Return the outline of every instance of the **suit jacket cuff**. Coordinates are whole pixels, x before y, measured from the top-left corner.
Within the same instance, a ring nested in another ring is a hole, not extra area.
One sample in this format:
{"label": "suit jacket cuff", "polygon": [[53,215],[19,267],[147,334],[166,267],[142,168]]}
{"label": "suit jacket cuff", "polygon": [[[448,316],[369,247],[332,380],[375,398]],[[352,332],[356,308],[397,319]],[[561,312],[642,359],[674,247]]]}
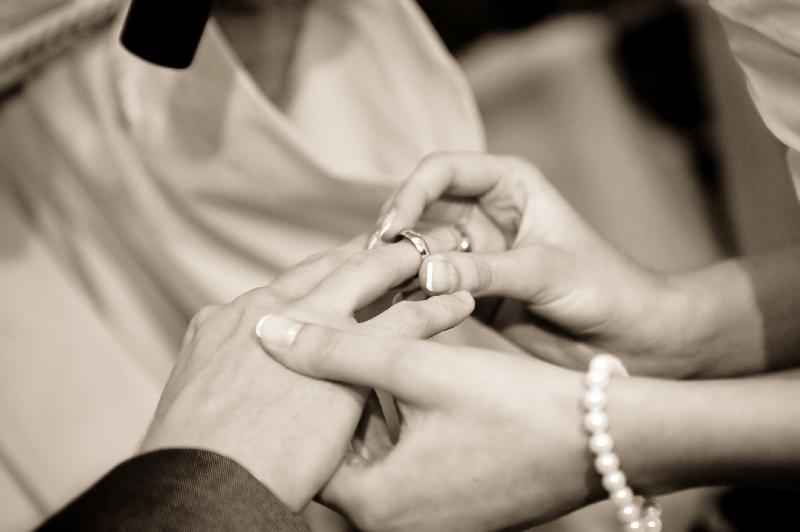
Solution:
{"label": "suit jacket cuff", "polygon": [[308,530],[300,517],[290,511],[274,494],[243,467],[231,459],[209,451],[190,449],[167,449],[152,452],[135,457],[117,466],[87,491],[42,525],[41,530],[147,530],[158,529],[203,530],[251,530],[304,531]]}

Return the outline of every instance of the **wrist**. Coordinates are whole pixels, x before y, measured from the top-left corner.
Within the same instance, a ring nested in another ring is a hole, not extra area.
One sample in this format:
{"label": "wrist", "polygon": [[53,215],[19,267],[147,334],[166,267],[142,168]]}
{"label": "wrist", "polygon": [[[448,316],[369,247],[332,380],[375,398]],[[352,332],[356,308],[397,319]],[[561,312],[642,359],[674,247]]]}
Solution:
{"label": "wrist", "polygon": [[629,284],[628,297],[621,299],[621,306],[626,310],[618,338],[600,345],[611,353],[623,358],[628,370],[633,374],[674,378],[687,378],[697,373],[696,350],[691,347],[696,343],[695,330],[700,306],[697,292],[690,289],[678,279],[654,272],[643,271],[637,276],[638,282]]}
{"label": "wrist", "polygon": [[759,378],[706,381],[673,381],[637,378],[612,380],[608,393],[608,412],[617,455],[632,487],[643,494],[656,495],[689,488],[712,485],[741,485],[767,487],[796,486],[800,478],[800,463],[795,442],[800,441],[800,428],[794,421],[800,413],[796,384],[793,380]]}
{"label": "wrist", "polygon": [[664,347],[661,358],[671,360],[666,363],[672,370],[672,376],[714,378],[756,373],[764,371],[763,339],[757,307],[748,278],[735,261],[726,261],[698,271],[672,276],[667,280],[669,287],[665,305],[673,318],[667,321],[673,341]]}
{"label": "wrist", "polygon": [[[562,438],[558,445],[560,454],[566,458],[565,462],[570,464],[570,469],[565,468],[560,476],[565,480],[577,508],[602,500],[606,495],[599,477],[594,470],[593,459],[588,449],[589,438],[584,430],[584,413],[582,405],[582,398],[584,394],[584,385],[585,373],[557,368],[559,375],[549,380],[559,384],[548,394],[558,406],[555,410],[558,421],[552,425],[560,428]],[[538,451],[534,450],[533,460],[539,460]]]}
{"label": "wrist", "polygon": [[188,419],[183,411],[176,417],[162,411],[151,425],[139,449],[140,454],[167,449],[197,449],[215,453],[232,460],[244,468],[264,485],[294,513],[299,513],[309,502],[321,485],[321,481],[314,476],[313,460],[303,460],[302,456],[313,457],[312,453],[304,453],[305,444],[289,442],[285,437],[263,438],[240,426],[227,424],[225,420],[215,415],[206,419],[197,411]]}

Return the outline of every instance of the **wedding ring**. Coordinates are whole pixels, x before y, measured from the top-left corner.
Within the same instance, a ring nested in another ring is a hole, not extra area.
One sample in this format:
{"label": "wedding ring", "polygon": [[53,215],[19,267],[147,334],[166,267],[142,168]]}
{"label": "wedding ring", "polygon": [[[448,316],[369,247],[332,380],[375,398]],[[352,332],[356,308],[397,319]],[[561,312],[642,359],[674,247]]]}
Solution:
{"label": "wedding ring", "polygon": [[395,239],[395,242],[399,242],[403,238],[413,245],[422,260],[431,255],[430,249],[420,233],[410,228],[407,228],[400,231]]}
{"label": "wedding ring", "polygon": [[465,228],[462,224],[458,224],[453,228],[459,233],[459,237],[457,246],[457,250],[463,252],[471,252],[472,250],[471,240],[469,236],[466,232]]}

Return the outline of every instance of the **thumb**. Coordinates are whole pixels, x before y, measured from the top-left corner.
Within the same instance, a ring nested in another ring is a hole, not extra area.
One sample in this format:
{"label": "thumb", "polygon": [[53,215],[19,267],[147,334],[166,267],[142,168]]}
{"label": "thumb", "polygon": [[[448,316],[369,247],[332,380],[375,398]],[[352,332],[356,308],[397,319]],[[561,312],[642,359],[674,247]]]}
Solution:
{"label": "thumb", "polygon": [[432,295],[467,290],[475,296],[501,296],[529,302],[547,285],[553,283],[558,272],[555,266],[555,257],[551,254],[538,252],[533,248],[523,248],[492,254],[483,254],[456,252],[441,253],[427,258],[420,268],[419,276],[425,291]]}

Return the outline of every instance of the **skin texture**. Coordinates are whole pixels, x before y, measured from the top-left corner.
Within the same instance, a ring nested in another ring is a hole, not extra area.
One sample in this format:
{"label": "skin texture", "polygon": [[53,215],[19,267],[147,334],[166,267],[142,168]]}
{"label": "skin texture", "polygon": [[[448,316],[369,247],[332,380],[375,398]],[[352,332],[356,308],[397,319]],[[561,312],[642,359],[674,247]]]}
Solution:
{"label": "skin texture", "polygon": [[[316,380],[294,373],[265,355],[252,330],[261,317],[277,310],[291,317],[375,335],[398,335],[427,337],[456,325],[471,313],[474,302],[468,294],[459,294],[417,302],[402,302],[358,324],[352,314],[385,293],[391,288],[414,274],[419,265],[419,257],[413,247],[402,243],[363,253],[365,238],[359,238],[337,249],[317,255],[280,275],[271,285],[248,292],[227,305],[204,308],[196,315],[189,327],[178,359],[164,391],[142,450],[176,447],[205,448],[229,456],[250,470],[294,511],[301,510],[333,474],[348,449],[368,395],[369,389]],[[441,251],[454,245],[450,231],[441,231],[427,236],[430,245]],[[360,427],[360,433],[369,433],[368,427]]]}
{"label": "skin texture", "polygon": [[[605,496],[589,461],[588,436],[581,431],[583,375],[523,356],[398,338],[374,338],[310,324],[280,322],[261,336],[264,348],[273,357],[297,372],[319,379],[385,389],[397,398],[404,419],[398,445],[367,460],[355,458],[345,461],[322,492],[323,500],[346,513],[360,529],[388,531],[492,530],[503,528],[522,528],[554,518]],[[800,390],[792,378],[750,379],[687,382],[632,378],[612,380],[608,393],[612,435],[628,481],[636,492],[651,495],[708,484],[725,484],[788,487],[800,482],[800,428],[795,421],[800,415]],[[293,331],[293,342],[287,341],[287,327]]]}
{"label": "skin texture", "polygon": [[800,247],[763,257],[724,262],[703,270],[671,276],[650,272],[610,246],[574,211],[533,165],[521,160],[478,153],[442,153],[427,157],[393,196],[378,227],[381,238],[389,242],[399,229],[423,220],[452,224],[461,223],[473,242],[474,254],[451,252],[431,256],[419,270],[422,284],[431,295],[467,289],[477,297],[497,295],[508,299],[492,314],[492,324],[520,346],[553,363],[583,369],[591,355],[606,349],[622,357],[633,373],[673,377],[716,377],[757,373],[797,365],[800,348],[800,330],[795,319],[800,311]]}

